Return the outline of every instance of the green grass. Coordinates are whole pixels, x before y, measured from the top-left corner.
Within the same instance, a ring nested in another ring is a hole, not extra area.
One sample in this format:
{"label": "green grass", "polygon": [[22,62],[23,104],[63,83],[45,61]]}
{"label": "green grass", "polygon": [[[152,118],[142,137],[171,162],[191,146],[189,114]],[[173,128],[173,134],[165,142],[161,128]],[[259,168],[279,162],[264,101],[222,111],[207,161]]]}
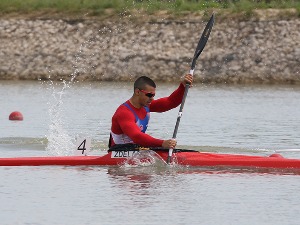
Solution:
{"label": "green grass", "polygon": [[233,12],[250,12],[255,9],[259,9],[274,8],[278,9],[293,8],[297,9],[299,16],[300,14],[300,0],[0,0],[0,10],[1,14],[12,13],[29,13],[39,11],[48,11],[60,13],[69,13],[88,12],[92,15],[98,15],[102,14],[109,9],[111,13],[127,12],[133,10],[142,10],[151,14],[162,10],[172,13],[188,12],[186,11],[195,12],[210,9],[228,9]]}

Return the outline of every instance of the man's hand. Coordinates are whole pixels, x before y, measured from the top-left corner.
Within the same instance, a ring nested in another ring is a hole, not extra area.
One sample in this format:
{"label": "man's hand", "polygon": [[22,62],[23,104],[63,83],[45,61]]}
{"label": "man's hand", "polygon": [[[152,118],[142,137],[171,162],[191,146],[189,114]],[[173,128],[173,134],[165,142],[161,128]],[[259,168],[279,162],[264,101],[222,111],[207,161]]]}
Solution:
{"label": "man's hand", "polygon": [[185,86],[186,84],[190,84],[188,85],[192,86],[193,80],[193,75],[189,74],[184,75],[181,79],[181,83]]}
{"label": "man's hand", "polygon": [[170,139],[168,140],[164,140],[162,146],[163,148],[170,149],[174,149],[176,147],[177,141],[174,139]]}

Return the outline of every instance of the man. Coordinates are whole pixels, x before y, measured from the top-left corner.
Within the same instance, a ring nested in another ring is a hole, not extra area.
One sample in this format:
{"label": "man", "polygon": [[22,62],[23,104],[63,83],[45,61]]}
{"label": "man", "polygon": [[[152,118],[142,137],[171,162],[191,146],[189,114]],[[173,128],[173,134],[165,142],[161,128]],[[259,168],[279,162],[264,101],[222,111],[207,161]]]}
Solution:
{"label": "man", "polygon": [[150,115],[150,112],[164,112],[177,107],[181,103],[184,93],[186,83],[192,84],[193,80],[192,74],[188,74],[183,77],[179,86],[170,96],[154,100],[156,85],[154,81],[148,77],[142,76],[137,79],[134,84],[134,92],[131,98],[118,107],[112,118],[112,122],[109,145],[111,147],[117,144],[126,144],[130,143],[137,144],[144,147],[152,147],[175,148],[177,142],[173,139],[165,140],[155,138],[145,133],[147,128]]}

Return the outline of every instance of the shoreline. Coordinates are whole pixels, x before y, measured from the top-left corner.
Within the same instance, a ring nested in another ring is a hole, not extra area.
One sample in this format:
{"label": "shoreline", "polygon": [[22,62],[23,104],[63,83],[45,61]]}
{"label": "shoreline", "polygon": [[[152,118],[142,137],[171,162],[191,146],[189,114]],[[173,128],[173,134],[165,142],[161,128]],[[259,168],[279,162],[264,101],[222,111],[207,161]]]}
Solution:
{"label": "shoreline", "polygon": [[[0,17],[0,35],[2,42],[0,46],[0,80],[67,80],[74,79],[80,81],[130,81],[141,75],[147,75],[158,81],[170,82],[176,80],[183,74],[189,71],[189,65],[200,36],[206,24],[208,15],[200,14],[191,14],[174,18],[162,13],[158,16],[140,17],[126,15],[122,17],[111,17],[101,20],[94,18],[57,18],[53,19],[25,17]],[[237,84],[300,84],[300,19],[296,17],[283,18],[279,16],[282,11],[258,10],[256,15],[248,19],[227,19],[216,13],[216,21],[207,45],[197,62],[195,73],[195,82],[204,83]]]}

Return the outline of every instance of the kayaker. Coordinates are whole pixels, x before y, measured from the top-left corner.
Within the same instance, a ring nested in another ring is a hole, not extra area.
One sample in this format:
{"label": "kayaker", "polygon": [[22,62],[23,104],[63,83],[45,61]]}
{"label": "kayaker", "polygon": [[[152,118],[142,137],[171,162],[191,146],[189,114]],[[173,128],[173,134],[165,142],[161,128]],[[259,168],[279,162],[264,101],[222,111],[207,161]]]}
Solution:
{"label": "kayaker", "polygon": [[191,74],[187,74],[181,78],[181,82],[179,86],[170,96],[154,100],[156,85],[152,79],[146,76],[139,77],[134,83],[134,91],[132,97],[124,103],[118,107],[112,118],[112,123],[109,144],[109,148],[117,144],[136,144],[145,147],[154,147],[175,148],[177,141],[172,139],[164,140],[155,138],[145,133],[149,122],[150,112],[164,112],[177,107],[181,103],[184,93],[186,83],[192,84],[193,80],[193,76]]}

